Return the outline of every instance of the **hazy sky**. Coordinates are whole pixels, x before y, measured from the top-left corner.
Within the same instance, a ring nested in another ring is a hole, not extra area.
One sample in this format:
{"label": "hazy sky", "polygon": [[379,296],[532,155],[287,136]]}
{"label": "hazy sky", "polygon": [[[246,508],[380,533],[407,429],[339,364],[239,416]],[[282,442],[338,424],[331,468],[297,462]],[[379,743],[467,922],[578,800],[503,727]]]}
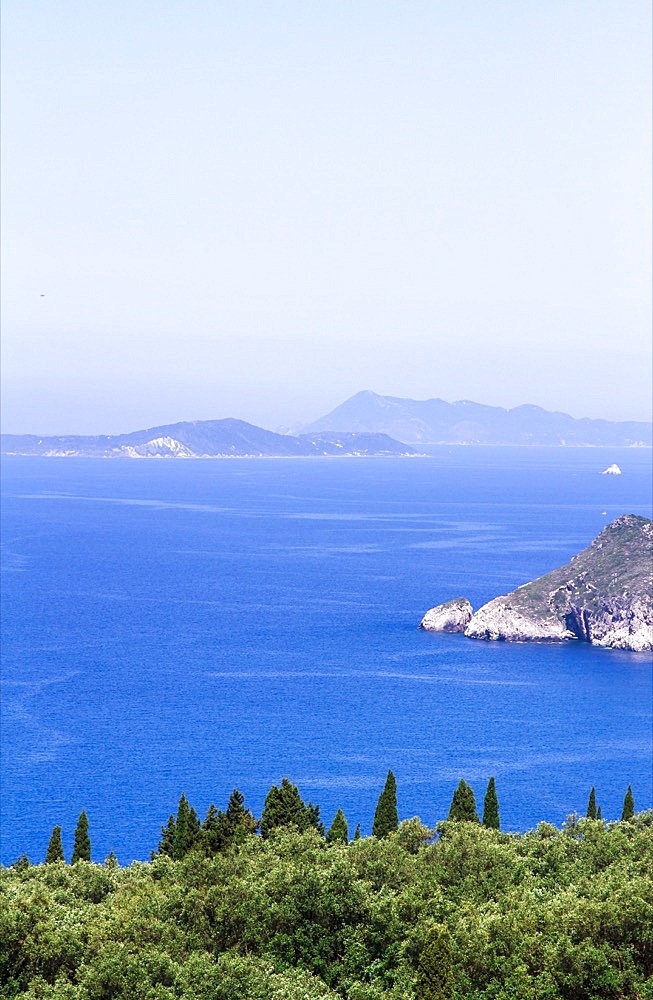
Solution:
{"label": "hazy sky", "polygon": [[169,421],[237,416],[275,429],[313,420],[360,389],[416,398],[469,399],[506,406],[529,402],[583,416],[649,420],[651,395],[650,16],[648,0],[163,0],[3,0],[4,132],[3,430],[10,432],[117,432]]}

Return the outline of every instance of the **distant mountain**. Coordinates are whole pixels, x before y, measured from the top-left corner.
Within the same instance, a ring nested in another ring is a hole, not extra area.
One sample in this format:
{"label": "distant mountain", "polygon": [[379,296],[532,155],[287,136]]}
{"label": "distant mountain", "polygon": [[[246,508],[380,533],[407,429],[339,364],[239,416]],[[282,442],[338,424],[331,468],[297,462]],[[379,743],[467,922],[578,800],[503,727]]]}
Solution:
{"label": "distant mountain", "polygon": [[347,455],[352,456],[415,455],[414,449],[381,433],[331,433],[294,436],[278,434],[236,419],[228,418],[222,420],[182,422],[119,435],[75,436],[0,435],[0,450],[4,454],[62,457],[141,458],[171,457],[180,458],[253,456],[262,457]]}
{"label": "distant mountain", "polygon": [[361,391],[328,414],[302,429],[306,432],[318,433],[343,431],[385,433],[400,441],[415,444],[564,445],[624,446],[653,444],[653,425],[643,422],[614,422],[596,419],[577,419],[563,413],[548,411],[533,405],[524,405],[509,409],[485,405],[466,400],[450,403],[440,399],[416,400],[379,395],[370,391]]}

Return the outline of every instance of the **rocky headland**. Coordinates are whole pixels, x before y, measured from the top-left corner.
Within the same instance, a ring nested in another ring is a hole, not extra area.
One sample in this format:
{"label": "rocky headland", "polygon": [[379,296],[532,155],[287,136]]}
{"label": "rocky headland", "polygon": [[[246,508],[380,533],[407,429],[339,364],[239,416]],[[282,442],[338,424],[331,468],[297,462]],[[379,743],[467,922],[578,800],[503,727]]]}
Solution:
{"label": "rocky headland", "polygon": [[473,613],[468,601],[460,598],[428,610],[420,626],[429,631],[459,631],[471,638],[512,641],[558,642],[580,640],[599,646],[643,652],[653,650],[653,520],[627,513],[607,526],[593,542],[566,565],[489,602]]}

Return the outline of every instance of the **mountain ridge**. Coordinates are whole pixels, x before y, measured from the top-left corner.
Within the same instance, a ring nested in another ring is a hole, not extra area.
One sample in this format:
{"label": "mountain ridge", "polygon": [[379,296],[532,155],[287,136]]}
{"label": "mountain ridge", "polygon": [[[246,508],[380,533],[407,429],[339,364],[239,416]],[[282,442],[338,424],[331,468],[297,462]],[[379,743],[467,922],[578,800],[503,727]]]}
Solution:
{"label": "mountain ridge", "polygon": [[323,434],[281,435],[235,418],[225,418],[220,420],[185,421],[114,435],[70,435],[50,436],[1,434],[0,451],[6,455],[58,457],[149,458],[251,457],[415,455],[414,449],[381,433],[327,432]]}
{"label": "mountain ridge", "polygon": [[612,421],[590,418],[576,418],[560,411],[550,411],[533,404],[523,404],[509,409],[463,400],[449,403],[439,397],[423,400],[380,395],[370,390],[362,390],[319,419],[303,427],[303,433],[319,433],[346,429],[358,432],[385,433],[399,441],[412,445],[465,444],[556,446],[653,446],[653,424],[634,421]]}

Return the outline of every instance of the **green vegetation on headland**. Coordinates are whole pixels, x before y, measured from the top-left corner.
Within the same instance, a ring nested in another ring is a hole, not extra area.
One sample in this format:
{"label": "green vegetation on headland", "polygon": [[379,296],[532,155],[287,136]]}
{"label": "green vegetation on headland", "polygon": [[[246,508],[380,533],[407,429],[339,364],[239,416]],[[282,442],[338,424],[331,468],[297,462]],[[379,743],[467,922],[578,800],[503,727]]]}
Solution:
{"label": "green vegetation on headland", "polygon": [[641,652],[653,651],[653,520],[638,515],[624,514],[607,525],[590,545],[573,557],[569,563],[488,602],[475,612],[465,597],[454,598],[428,610],[419,625],[423,630],[438,632],[463,632],[469,638],[512,641],[559,642],[578,639],[597,646]]}
{"label": "green vegetation on headland", "polygon": [[626,794],[622,821],[607,824],[591,815],[597,812],[595,789],[591,789],[587,817],[571,816],[560,830],[546,822],[526,834],[501,833],[495,782],[489,782],[481,824],[472,788],[462,780],[454,795],[448,819],[430,831],[417,817],[398,822],[395,778],[390,771],[375,814],[376,836],[348,838],[347,820],[339,809],[326,836],[317,807],[305,802],[288,778],[271,789],[259,824],[235,789],[224,812],[211,805],[202,823],[184,795],[164,828],[153,860],[119,867],[113,854],[101,865],[91,863],[88,821],[83,812],[75,832],[75,861],[69,866],[64,863],[60,827],[53,832],[46,864],[34,866],[24,856],[10,869],[0,869],[0,996],[52,1000],[328,1000],[454,1000],[652,999],[653,995],[653,812],[635,814],[631,788]]}

